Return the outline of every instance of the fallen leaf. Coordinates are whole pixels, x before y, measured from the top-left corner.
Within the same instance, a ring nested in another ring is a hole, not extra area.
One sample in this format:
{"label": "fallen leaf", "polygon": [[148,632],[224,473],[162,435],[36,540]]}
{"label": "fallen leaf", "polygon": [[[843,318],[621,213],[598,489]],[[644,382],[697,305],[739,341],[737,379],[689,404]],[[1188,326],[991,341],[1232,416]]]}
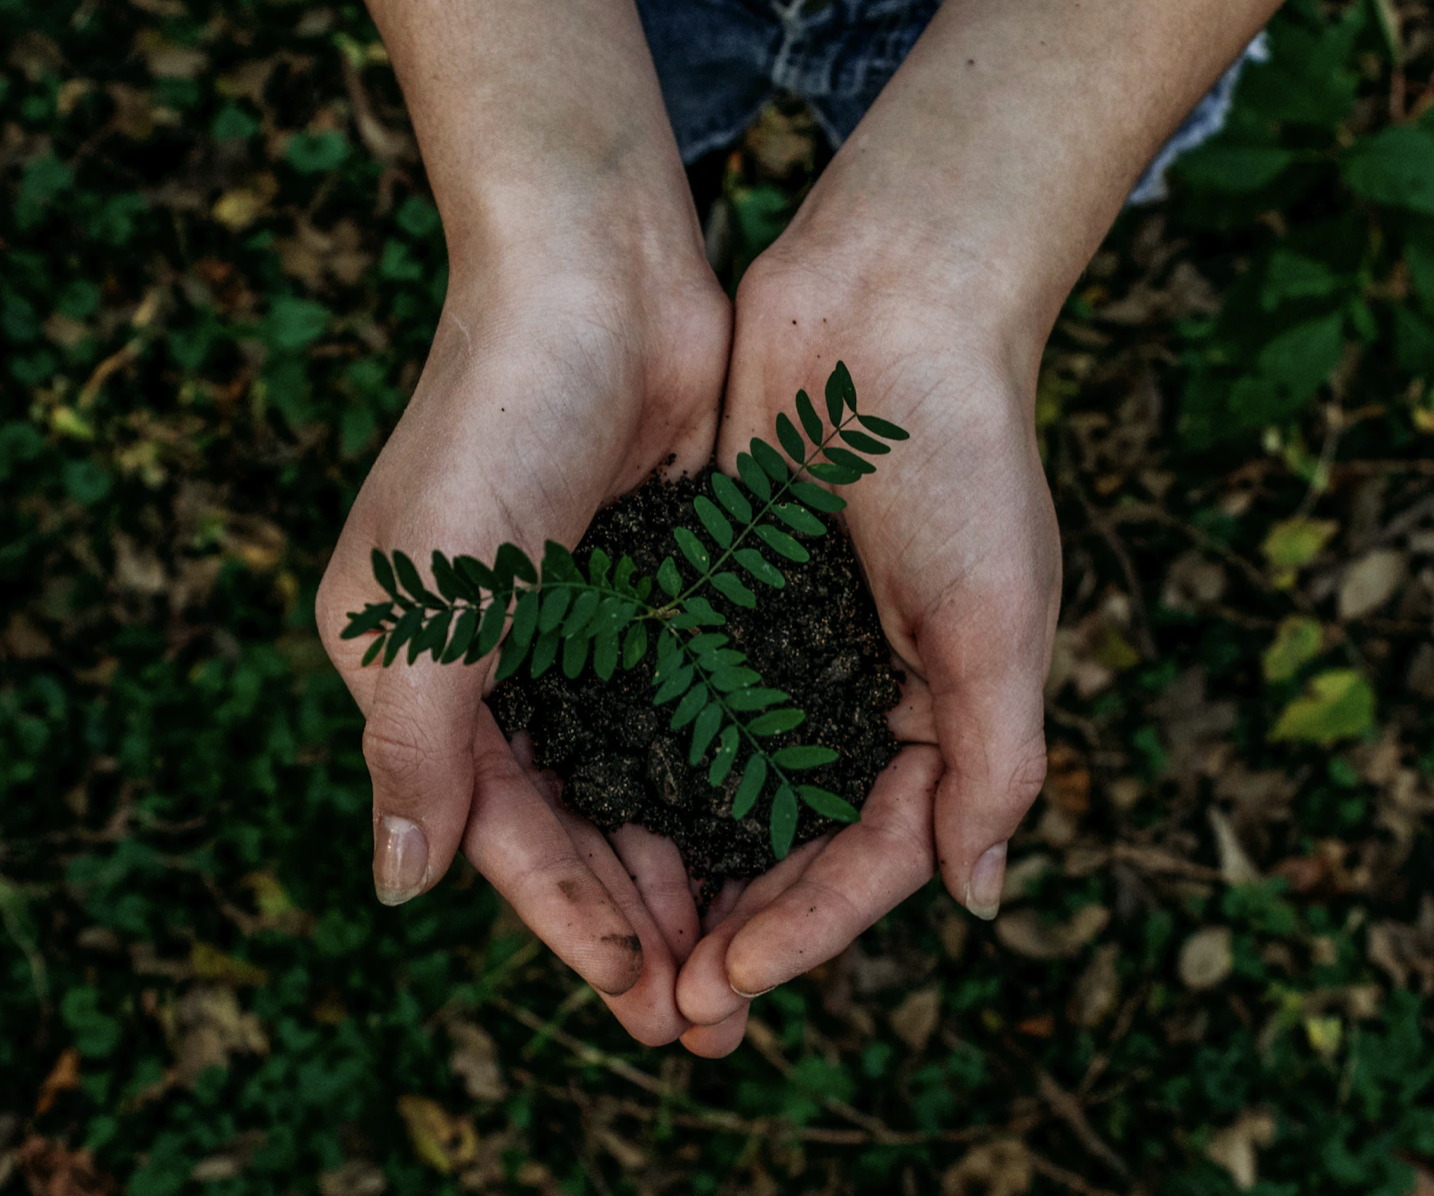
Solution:
{"label": "fallen leaf", "polygon": [[933,985],[910,993],[888,1016],[893,1033],[915,1053],[923,1052],[939,1023],[941,1006],[941,990],[939,986]]}
{"label": "fallen leaf", "polygon": [[1371,614],[1388,601],[1399,587],[1407,572],[1407,558],[1405,553],[1394,549],[1382,548],[1371,551],[1348,566],[1341,581],[1338,593],[1338,613],[1342,621],[1359,619]]}
{"label": "fallen leaf", "polygon": [[428,1098],[415,1095],[403,1095],[398,1098],[397,1110],[404,1123],[415,1152],[421,1160],[442,1174],[450,1174],[474,1161],[478,1153],[478,1137],[471,1120],[465,1116],[450,1114],[438,1103]]}
{"label": "fallen leaf", "polygon": [[1232,932],[1227,926],[1206,927],[1187,938],[1180,950],[1177,967],[1180,978],[1187,987],[1197,991],[1213,988],[1225,980],[1233,971]]}
{"label": "fallen leaf", "polygon": [[211,213],[215,220],[232,231],[241,231],[253,223],[263,211],[266,203],[265,199],[253,190],[246,188],[237,188],[224,192],[213,205]]}
{"label": "fallen leaf", "polygon": [[1009,950],[1028,958],[1047,960],[1074,957],[1101,933],[1109,921],[1111,911],[1101,906],[1086,906],[1064,922],[1050,922],[1037,910],[1023,909],[999,916],[995,923],[996,938]]}
{"label": "fallen leaf", "polygon": [[1304,1019],[1304,1027],[1307,1039],[1312,1049],[1326,1059],[1333,1059],[1337,1054],[1343,1038],[1343,1023],[1338,1016],[1309,1016]]}
{"label": "fallen leaf", "polygon": [[1285,681],[1293,677],[1305,664],[1314,659],[1323,651],[1324,636],[1323,627],[1317,619],[1302,615],[1292,615],[1283,620],[1277,628],[1275,638],[1262,656],[1262,671],[1266,680],[1273,682]]}
{"label": "fallen leaf", "polygon": [[230,955],[207,943],[197,942],[191,947],[190,964],[194,975],[202,979],[214,980],[233,985],[260,987],[268,983],[269,976],[266,970],[236,956]]}
{"label": "fallen leaf", "polygon": [[176,1079],[190,1086],[202,1072],[211,1067],[227,1068],[233,1054],[268,1055],[269,1043],[257,1015],[242,1009],[232,989],[211,985],[200,985],[191,989],[172,1006],[161,1010],[160,1018],[176,1058]]}
{"label": "fallen leaf", "polygon": [[1051,870],[1054,865],[1050,856],[1044,853],[1038,852],[1010,861],[1004,874],[1001,901],[1003,905],[1026,898],[1030,895],[1030,888],[1034,883]]}
{"label": "fallen leaf", "polygon": [[195,79],[208,66],[208,56],[202,51],[169,41],[155,30],[145,29],[136,36],[136,47],[145,59],[150,73],[157,78]]}
{"label": "fallen leaf", "polygon": [[1120,985],[1116,962],[1119,952],[1118,944],[1108,943],[1099,948],[1076,982],[1067,1009],[1067,1015],[1071,1022],[1084,1028],[1094,1028],[1113,1013],[1119,1001]]}
{"label": "fallen leaf", "polygon": [[1240,842],[1233,825],[1223,812],[1211,806],[1206,812],[1214,834],[1221,877],[1228,885],[1252,884],[1260,879],[1260,873],[1249,858]]}
{"label": "fallen leaf", "polygon": [[447,1030],[453,1049],[450,1058],[450,1070],[463,1080],[466,1093],[475,1100],[496,1101],[503,1099],[507,1091],[500,1066],[496,1044],[490,1035],[482,1028],[474,1023],[456,1020],[448,1023]]}
{"label": "fallen leaf", "polygon": [[1338,524],[1332,521],[1297,517],[1274,524],[1262,545],[1262,551],[1269,564],[1278,571],[1294,570],[1311,562],[1323,549],[1338,529]]}
{"label": "fallen leaf", "polygon": [[1079,751],[1067,743],[1057,741],[1049,748],[1047,775],[1044,790],[1047,799],[1067,813],[1078,815],[1086,813],[1090,808],[1091,773]]}
{"label": "fallen leaf", "polygon": [[382,1170],[371,1162],[353,1159],[347,1161],[334,1170],[322,1173],[319,1177],[320,1196],[382,1196],[387,1187],[387,1180]]}
{"label": "fallen leaf", "polygon": [[1206,1156],[1227,1171],[1238,1189],[1249,1190],[1258,1182],[1256,1149],[1270,1146],[1275,1141],[1276,1125],[1272,1116],[1266,1112],[1246,1110],[1234,1124],[1216,1132],[1211,1138],[1206,1148]]}
{"label": "fallen leaf", "polygon": [[1282,713],[1268,737],[1273,741],[1292,741],[1316,743],[1327,746],[1339,740],[1362,737],[1373,727],[1375,718],[1375,693],[1368,680],[1355,669],[1337,669],[1315,675],[1304,694],[1290,703]]}
{"label": "fallen leaf", "polygon": [[1030,1189],[1033,1179],[1033,1171],[1028,1150],[1018,1138],[996,1140],[973,1148],[941,1175],[941,1196],[1019,1196]]}
{"label": "fallen leaf", "polygon": [[32,1135],[21,1144],[17,1152],[18,1165],[33,1196],[112,1196],[118,1189],[115,1179],[97,1169],[89,1150],[71,1150],[59,1141]]}
{"label": "fallen leaf", "polygon": [[34,1115],[38,1119],[52,1108],[60,1092],[77,1090],[81,1087],[80,1058],[76,1048],[70,1047],[62,1051],[50,1073],[42,1084],[36,1103]]}
{"label": "fallen leaf", "polygon": [[1192,549],[1176,559],[1167,572],[1160,602],[1168,609],[1182,613],[1195,614],[1222,600],[1229,582],[1222,564],[1208,560]]}

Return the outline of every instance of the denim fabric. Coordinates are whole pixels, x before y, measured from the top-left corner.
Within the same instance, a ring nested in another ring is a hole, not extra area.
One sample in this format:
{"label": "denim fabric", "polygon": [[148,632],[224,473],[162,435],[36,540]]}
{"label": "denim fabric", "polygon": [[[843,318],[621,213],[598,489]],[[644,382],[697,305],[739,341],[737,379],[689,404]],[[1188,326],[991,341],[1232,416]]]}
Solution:
{"label": "denim fabric", "polygon": [[[835,149],[848,137],[939,7],[938,0],[696,0],[636,0],[684,162],[689,164],[711,151],[733,144],[771,97],[786,92],[805,99]],[[1133,203],[1151,202],[1165,196],[1164,172],[1177,157],[1217,133],[1225,124],[1237,79],[1246,61],[1263,61],[1267,54],[1262,35],[1193,111],[1151,166],[1130,197]]]}

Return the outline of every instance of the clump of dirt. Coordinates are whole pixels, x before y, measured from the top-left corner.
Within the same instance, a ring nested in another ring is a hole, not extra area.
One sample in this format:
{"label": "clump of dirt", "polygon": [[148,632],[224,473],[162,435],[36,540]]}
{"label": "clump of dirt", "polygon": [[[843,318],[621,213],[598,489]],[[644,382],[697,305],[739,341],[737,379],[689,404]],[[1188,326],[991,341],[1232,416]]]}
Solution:
{"label": "clump of dirt", "polygon": [[[523,670],[496,688],[489,703],[506,734],[525,728],[532,738],[537,766],[555,771],[564,780],[563,801],[605,831],[632,821],[675,841],[691,874],[708,880],[759,875],[775,863],[768,828],[772,794],[765,793],[748,817],[735,821],[730,813],[746,750],[724,785],[713,789],[705,779],[713,748],[695,769],[688,764],[690,729],[668,729],[675,703],[653,707],[655,653],[603,683],[589,668],[572,681],[555,666],[535,681]],[[898,701],[901,675],[893,666],[877,614],[847,535],[828,519],[827,535],[802,538],[812,557],[806,564],[780,563],[788,584],[779,590],[752,581],[759,603],[755,610],[741,609],[712,591],[707,596],[728,621],[721,629],[746,654],[766,685],[785,690],[808,717],[796,730],[766,741],[773,749],[797,742],[828,746],[842,753],[836,762],[801,776],[860,807],[876,777],[898,750],[885,715]],[[614,561],[632,555],[640,574],[653,575],[665,556],[681,557],[671,532],[676,524],[698,526],[690,504],[695,495],[709,491],[710,468],[696,478],[654,479],[599,514],[575,553],[581,563],[590,549],[600,546]],[[803,806],[794,842],[805,842],[838,825]]]}

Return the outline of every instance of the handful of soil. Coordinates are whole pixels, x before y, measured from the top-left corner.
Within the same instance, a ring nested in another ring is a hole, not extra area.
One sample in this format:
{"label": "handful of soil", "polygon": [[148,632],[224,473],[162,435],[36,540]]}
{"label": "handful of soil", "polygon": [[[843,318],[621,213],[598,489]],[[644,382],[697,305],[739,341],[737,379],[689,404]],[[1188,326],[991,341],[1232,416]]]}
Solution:
{"label": "handful of soil", "polygon": [[[532,738],[536,764],[563,778],[563,802],[606,832],[631,821],[675,841],[691,875],[714,881],[762,874],[776,863],[768,830],[772,796],[766,793],[747,817],[736,821],[730,815],[746,752],[721,788],[708,785],[707,768],[713,747],[696,767],[688,765],[689,731],[668,729],[675,705],[653,706],[652,653],[604,683],[588,669],[572,680],[553,667],[535,681],[525,668],[495,688],[489,704],[506,735],[525,728]],[[757,584],[757,609],[741,609],[713,591],[705,594],[729,622],[721,630],[761,674],[765,685],[786,691],[807,716],[797,729],[766,741],[772,750],[798,741],[838,749],[839,760],[801,776],[860,807],[878,774],[899,748],[885,717],[898,701],[901,674],[894,668],[875,608],[846,534],[826,517],[827,535],[801,538],[812,559],[804,564],[782,563],[787,584],[780,590]],[[692,498],[706,491],[710,468],[698,477],[668,481],[654,478],[598,515],[575,552],[581,562],[590,548],[601,547],[614,561],[631,555],[640,574],[652,576],[668,554],[681,559],[671,528],[692,521]],[[798,845],[840,825],[802,805],[795,840]]]}

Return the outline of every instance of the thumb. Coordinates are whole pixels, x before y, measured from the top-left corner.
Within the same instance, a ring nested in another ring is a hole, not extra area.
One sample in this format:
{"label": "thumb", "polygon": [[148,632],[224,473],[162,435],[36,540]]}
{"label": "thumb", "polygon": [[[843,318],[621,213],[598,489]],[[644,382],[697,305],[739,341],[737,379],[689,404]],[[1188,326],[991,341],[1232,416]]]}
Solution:
{"label": "thumb", "polygon": [[937,737],[946,768],[935,797],[934,826],[939,870],[950,893],[978,918],[993,919],[999,909],[1008,841],[1043,786],[1046,769],[1043,686],[1049,659],[1054,613],[1044,610],[1045,602],[944,603],[918,637],[921,658],[927,665]]}

